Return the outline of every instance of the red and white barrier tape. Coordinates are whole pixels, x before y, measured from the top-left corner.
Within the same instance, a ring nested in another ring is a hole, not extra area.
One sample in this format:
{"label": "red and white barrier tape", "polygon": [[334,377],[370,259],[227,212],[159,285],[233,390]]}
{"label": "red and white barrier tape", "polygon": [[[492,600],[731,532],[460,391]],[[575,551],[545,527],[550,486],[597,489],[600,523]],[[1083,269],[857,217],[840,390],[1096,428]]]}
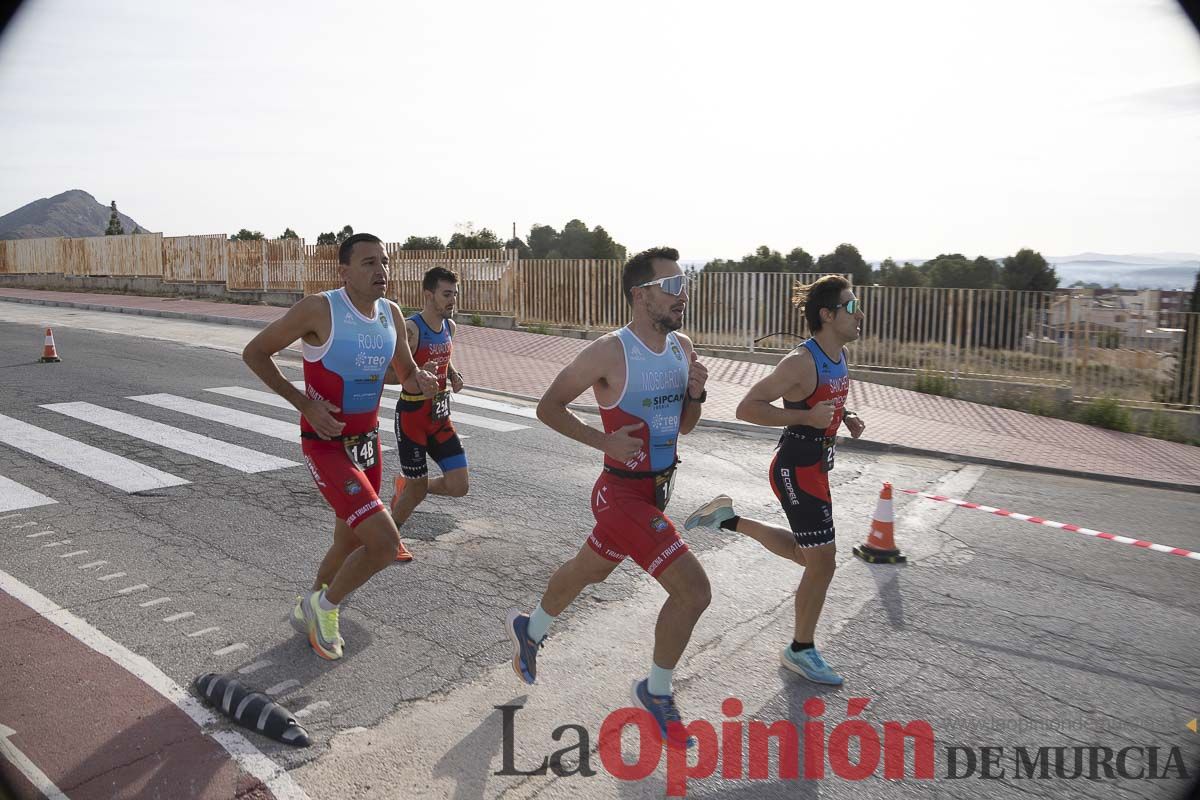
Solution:
{"label": "red and white barrier tape", "polygon": [[1180,548],[1158,544],[1147,541],[1100,531],[1072,524],[1068,524],[1023,514],[963,500],[902,488],[900,491],[932,500],[949,503],[960,507],[980,510],[997,515],[1033,523],[1136,546],[1142,548],[1175,555],[1200,561],[1200,553]]}

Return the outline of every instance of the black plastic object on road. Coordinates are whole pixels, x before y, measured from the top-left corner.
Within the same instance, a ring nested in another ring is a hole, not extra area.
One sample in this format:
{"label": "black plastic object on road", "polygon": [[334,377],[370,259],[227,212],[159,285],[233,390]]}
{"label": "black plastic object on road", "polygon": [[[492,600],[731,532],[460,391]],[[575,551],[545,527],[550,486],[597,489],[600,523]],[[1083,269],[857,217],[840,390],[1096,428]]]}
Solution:
{"label": "black plastic object on road", "polygon": [[265,694],[252,691],[234,678],[213,673],[207,673],[195,679],[193,686],[198,695],[207,703],[240,725],[281,742],[295,746],[306,747],[310,745],[310,738],[306,729],[300,725],[292,714]]}

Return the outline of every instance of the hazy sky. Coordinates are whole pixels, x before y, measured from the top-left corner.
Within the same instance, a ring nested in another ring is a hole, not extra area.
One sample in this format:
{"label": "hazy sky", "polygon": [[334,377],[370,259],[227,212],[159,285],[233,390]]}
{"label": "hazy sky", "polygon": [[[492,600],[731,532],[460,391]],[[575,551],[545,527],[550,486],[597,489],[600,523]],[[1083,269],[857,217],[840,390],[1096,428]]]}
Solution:
{"label": "hazy sky", "polygon": [[468,220],[503,234],[580,217],[634,250],[662,243],[679,247],[685,259],[738,257],[761,243],[785,252],[798,244],[816,256],[851,241],[869,258],[931,257],[942,251],[1001,257],[1027,245],[1044,253],[1200,251],[1200,38],[1173,0],[856,1],[606,2],[175,2],[28,0],[0,41],[0,212],[77,187],[167,235],[232,232],[244,226],[276,236],[288,225],[308,239],[347,223],[395,241],[413,234],[448,236]]}

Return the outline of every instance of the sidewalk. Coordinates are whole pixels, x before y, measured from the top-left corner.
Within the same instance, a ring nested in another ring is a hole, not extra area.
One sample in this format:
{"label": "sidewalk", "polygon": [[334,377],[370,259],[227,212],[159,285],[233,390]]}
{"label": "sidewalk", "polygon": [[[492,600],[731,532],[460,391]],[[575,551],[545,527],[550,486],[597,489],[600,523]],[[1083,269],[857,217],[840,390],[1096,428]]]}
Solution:
{"label": "sidewalk", "polygon": [[[1200,491],[1200,448],[876,384],[853,382],[848,403],[868,425],[862,441],[843,440],[843,447],[926,454],[990,464],[1029,468],[1053,473],[1126,480],[1139,484]],[[464,325],[460,322],[454,361],[471,387],[538,398],[560,369],[589,343],[582,340]],[[177,318],[260,327],[283,315],[285,309],[193,300],[0,288],[0,300]],[[710,371],[704,421],[727,426],[749,427],[735,419],[735,408],[749,386],[772,370],[768,365],[706,357],[702,359]],[[596,405],[590,390],[578,399],[581,404]]]}

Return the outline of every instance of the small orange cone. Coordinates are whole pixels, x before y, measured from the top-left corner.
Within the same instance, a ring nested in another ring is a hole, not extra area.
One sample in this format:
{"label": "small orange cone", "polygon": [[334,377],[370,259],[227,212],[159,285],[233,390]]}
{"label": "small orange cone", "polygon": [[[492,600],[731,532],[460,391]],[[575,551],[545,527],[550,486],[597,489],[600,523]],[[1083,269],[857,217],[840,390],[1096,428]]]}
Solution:
{"label": "small orange cone", "polygon": [[853,553],[868,563],[905,563],[906,559],[895,546],[892,501],[892,484],[884,481],[866,543],[853,547]]}
{"label": "small orange cone", "polygon": [[39,363],[45,363],[62,362],[58,355],[56,349],[51,328],[47,327],[45,333],[43,356],[39,359]]}

